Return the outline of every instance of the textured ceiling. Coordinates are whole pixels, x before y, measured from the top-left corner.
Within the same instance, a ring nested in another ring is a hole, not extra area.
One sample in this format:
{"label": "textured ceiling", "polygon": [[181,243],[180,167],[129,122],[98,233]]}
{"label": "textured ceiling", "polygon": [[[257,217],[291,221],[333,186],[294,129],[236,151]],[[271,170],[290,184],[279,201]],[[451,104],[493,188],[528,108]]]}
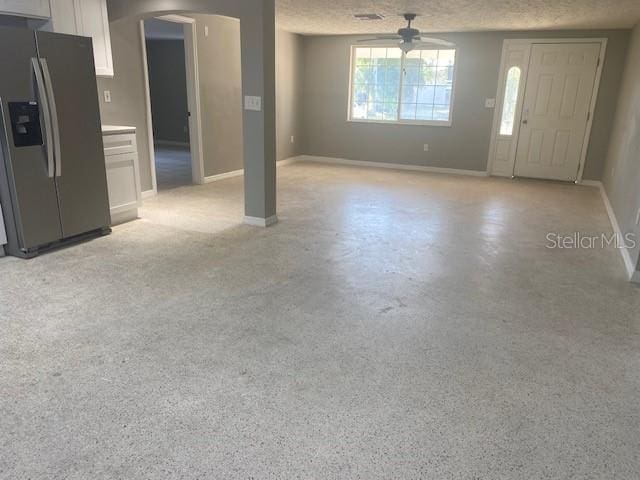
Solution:
{"label": "textured ceiling", "polygon": [[[396,31],[405,21],[398,16],[407,11],[420,14],[414,25],[424,32],[443,32],[501,30],[568,29],[631,28],[640,20],[640,0],[416,0],[412,1],[370,0],[276,0],[278,8],[277,18],[279,28],[296,33],[316,35],[325,34],[386,33]],[[355,13],[378,13],[386,16],[383,21],[364,22],[353,19]]]}

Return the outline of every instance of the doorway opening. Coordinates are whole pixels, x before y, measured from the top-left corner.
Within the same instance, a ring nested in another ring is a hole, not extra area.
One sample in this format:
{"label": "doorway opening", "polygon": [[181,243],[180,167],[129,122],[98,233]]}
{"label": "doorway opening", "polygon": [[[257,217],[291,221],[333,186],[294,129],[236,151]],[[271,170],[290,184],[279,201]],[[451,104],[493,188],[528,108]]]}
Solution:
{"label": "doorway opening", "polygon": [[190,185],[203,183],[204,172],[202,166],[197,61],[194,19],[187,17],[169,15],[141,21],[141,33],[143,42],[144,66],[147,82],[147,94],[149,147],[152,154],[152,179],[155,191],[161,191]]}

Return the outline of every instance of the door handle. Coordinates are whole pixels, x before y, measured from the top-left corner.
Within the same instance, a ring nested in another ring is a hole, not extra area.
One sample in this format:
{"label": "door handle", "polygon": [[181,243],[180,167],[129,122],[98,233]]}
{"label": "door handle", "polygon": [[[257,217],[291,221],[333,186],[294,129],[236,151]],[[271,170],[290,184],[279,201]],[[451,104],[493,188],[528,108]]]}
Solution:
{"label": "door handle", "polygon": [[44,84],[43,76],[39,62],[37,58],[33,58],[31,59],[37,86],[40,103],[44,118],[44,124],[47,160],[47,173],[49,178],[53,178],[55,174],[54,153],[51,119],[51,115],[49,107],[49,103]]}
{"label": "door handle", "polygon": [[61,160],[60,133],[55,96],[50,73],[47,61],[45,58],[41,58],[40,61],[45,82],[45,86],[50,104],[51,118],[53,132],[55,153],[55,175],[60,178],[62,169]]}

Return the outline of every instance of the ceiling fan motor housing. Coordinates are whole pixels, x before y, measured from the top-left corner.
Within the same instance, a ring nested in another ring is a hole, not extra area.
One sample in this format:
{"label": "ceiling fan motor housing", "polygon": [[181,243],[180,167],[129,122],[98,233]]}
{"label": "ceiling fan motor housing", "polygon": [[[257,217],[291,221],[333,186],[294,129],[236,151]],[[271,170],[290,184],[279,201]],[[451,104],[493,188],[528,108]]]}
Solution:
{"label": "ceiling fan motor housing", "polygon": [[410,28],[403,28],[398,30],[398,35],[402,37],[405,40],[410,40],[416,37],[420,36],[420,32],[418,29]]}

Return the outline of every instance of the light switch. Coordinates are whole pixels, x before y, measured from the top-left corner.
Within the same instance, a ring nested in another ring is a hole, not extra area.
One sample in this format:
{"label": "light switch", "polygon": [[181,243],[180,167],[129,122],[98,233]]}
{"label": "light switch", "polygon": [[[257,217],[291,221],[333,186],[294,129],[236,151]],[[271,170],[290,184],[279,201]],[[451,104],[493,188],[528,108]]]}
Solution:
{"label": "light switch", "polygon": [[104,99],[105,103],[111,103],[112,99],[111,97],[111,93],[109,90],[105,90],[104,93]]}
{"label": "light switch", "polygon": [[295,143],[295,137],[292,135],[290,139],[290,143],[293,144]]}
{"label": "light switch", "polygon": [[428,152],[429,150],[429,144],[424,144],[423,148],[424,150],[424,152]]}
{"label": "light switch", "polygon": [[245,96],[244,106],[245,110],[254,111],[261,111],[262,109],[262,98],[259,96]]}
{"label": "light switch", "polygon": [[209,27],[206,25],[205,24],[204,31],[204,36],[207,37],[209,36]]}
{"label": "light switch", "polygon": [[495,108],[496,104],[496,102],[495,98],[489,98],[485,99],[485,107],[488,108]]}

